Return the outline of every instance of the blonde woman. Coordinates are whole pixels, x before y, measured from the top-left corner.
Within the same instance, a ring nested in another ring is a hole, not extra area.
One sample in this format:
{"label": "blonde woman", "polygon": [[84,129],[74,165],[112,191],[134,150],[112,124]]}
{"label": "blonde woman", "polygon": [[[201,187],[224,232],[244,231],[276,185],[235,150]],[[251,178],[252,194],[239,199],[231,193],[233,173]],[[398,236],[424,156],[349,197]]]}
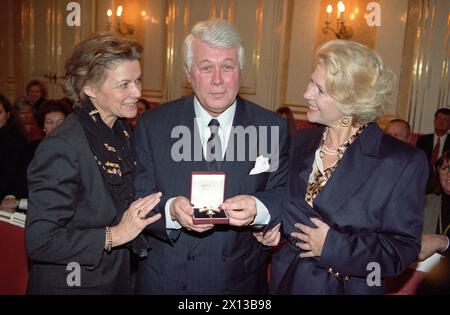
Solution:
{"label": "blonde woman", "polygon": [[[323,127],[304,130],[292,139],[288,185],[288,196],[282,220],[284,234],[288,243],[273,257],[272,292],[278,294],[383,294],[383,277],[398,275],[416,259],[420,249],[423,198],[428,170],[424,153],[384,133],[374,121],[380,117],[388,104],[394,75],[383,64],[382,60],[375,51],[356,42],[341,40],[333,40],[323,44],[317,51],[315,68],[304,96],[309,104],[307,115],[308,120]],[[258,239],[267,245],[275,245],[280,237],[276,228],[264,235],[257,235]]]}

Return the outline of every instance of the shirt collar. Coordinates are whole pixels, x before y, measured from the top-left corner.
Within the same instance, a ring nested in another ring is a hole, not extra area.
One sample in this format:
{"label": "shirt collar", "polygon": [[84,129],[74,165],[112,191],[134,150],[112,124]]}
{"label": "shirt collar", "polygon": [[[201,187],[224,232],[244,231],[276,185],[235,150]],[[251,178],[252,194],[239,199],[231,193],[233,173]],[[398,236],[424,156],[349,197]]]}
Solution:
{"label": "shirt collar", "polygon": [[233,121],[236,109],[236,99],[232,105],[219,115],[216,117],[211,116],[203,107],[200,103],[196,96],[194,94],[194,105],[195,115],[198,122],[200,122],[203,127],[207,127],[211,119],[217,119],[219,122],[221,127],[228,127],[232,126]]}

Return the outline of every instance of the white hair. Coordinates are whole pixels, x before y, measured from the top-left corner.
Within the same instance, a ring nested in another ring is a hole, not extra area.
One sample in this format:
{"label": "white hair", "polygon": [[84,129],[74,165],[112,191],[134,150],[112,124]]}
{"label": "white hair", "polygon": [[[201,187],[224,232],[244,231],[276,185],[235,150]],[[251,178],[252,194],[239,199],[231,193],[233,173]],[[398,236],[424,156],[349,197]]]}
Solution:
{"label": "white hair", "polygon": [[199,22],[193,27],[189,35],[185,39],[183,45],[183,49],[184,63],[189,72],[191,71],[193,56],[192,44],[195,39],[214,47],[225,49],[233,48],[237,49],[240,68],[242,71],[244,64],[244,49],[242,43],[242,39],[237,29],[227,21],[223,19],[218,19],[217,18]]}

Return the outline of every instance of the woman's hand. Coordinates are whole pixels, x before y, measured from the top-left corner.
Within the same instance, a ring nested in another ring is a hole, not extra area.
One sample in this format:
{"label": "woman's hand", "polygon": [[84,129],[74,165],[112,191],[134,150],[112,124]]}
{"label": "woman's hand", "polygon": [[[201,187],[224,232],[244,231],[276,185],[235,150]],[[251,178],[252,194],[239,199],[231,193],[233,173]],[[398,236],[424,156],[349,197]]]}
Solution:
{"label": "woman's hand", "polygon": [[119,224],[110,228],[112,239],[112,247],[120,246],[131,241],[139,235],[139,234],[145,227],[161,218],[161,214],[157,214],[148,218],[147,219],[147,214],[159,203],[162,193],[158,192],[136,200],[130,206],[124,213]]}
{"label": "woman's hand", "polygon": [[419,261],[422,261],[428,258],[434,254],[434,253],[445,250],[448,244],[448,240],[446,236],[445,235],[435,234],[422,234],[421,241],[421,249],[418,257]]}
{"label": "woman's hand", "polygon": [[275,226],[264,233],[263,231],[261,232],[254,232],[253,234],[257,240],[261,243],[266,246],[271,246],[273,247],[278,245],[279,244],[281,235],[280,230],[281,223],[280,223]]}
{"label": "woman's hand", "polygon": [[300,223],[294,225],[302,232],[292,232],[291,236],[298,239],[302,241],[297,243],[296,246],[304,250],[300,255],[301,258],[310,257],[321,256],[322,251],[326,236],[330,228],[327,224],[320,220],[316,218],[311,218],[311,222],[318,228],[312,228],[308,226],[304,225]]}

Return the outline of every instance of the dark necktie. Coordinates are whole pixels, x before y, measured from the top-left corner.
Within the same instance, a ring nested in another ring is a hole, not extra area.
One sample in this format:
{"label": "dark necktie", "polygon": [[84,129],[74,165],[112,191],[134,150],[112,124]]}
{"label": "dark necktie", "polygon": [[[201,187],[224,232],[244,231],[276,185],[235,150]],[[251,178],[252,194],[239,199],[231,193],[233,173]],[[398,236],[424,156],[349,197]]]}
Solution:
{"label": "dark necktie", "polygon": [[440,149],[440,137],[438,137],[436,144],[432,152],[431,160],[431,164],[433,168],[434,167],[438,158],[439,153]]}
{"label": "dark necktie", "polygon": [[206,160],[208,165],[208,169],[211,171],[218,170],[220,166],[220,161],[222,161],[222,145],[220,137],[218,132],[220,124],[217,119],[211,119],[210,123],[208,124],[211,134],[207,142],[206,147]]}

